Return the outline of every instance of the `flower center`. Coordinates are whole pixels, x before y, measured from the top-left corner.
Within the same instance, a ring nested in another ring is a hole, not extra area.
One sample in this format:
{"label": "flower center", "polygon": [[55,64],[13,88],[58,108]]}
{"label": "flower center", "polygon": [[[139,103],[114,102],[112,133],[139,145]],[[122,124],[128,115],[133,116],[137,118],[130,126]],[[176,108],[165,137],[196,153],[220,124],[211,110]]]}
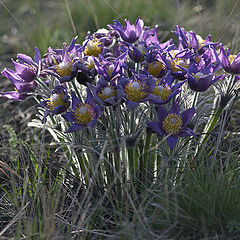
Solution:
{"label": "flower center", "polygon": [[192,75],[198,82],[199,78],[203,78],[205,75],[203,73],[199,72],[195,74],[192,74]]}
{"label": "flower center", "polygon": [[165,102],[167,98],[168,98],[171,93],[171,90],[166,87],[165,87],[161,85],[157,85],[154,89],[152,93],[155,95],[160,97],[162,101],[164,101]]}
{"label": "flower center", "polygon": [[135,82],[129,82],[125,87],[125,91],[127,94],[130,101],[138,102],[142,100],[147,97],[148,93],[146,92],[147,88],[146,84],[141,83],[137,81],[133,81]]}
{"label": "flower center", "polygon": [[199,46],[198,50],[200,50],[204,45],[206,41],[206,40],[203,39],[200,35],[196,35],[196,36]]}
{"label": "flower center", "polygon": [[97,57],[102,51],[102,47],[101,46],[102,44],[100,40],[95,38],[94,39],[89,41],[86,46],[84,52],[85,55],[93,56]]}
{"label": "flower center", "polygon": [[61,93],[57,94],[52,94],[48,100],[50,101],[48,102],[47,103],[47,107],[48,107],[50,111],[54,111],[53,110],[55,107],[63,105],[64,106],[67,108],[68,107],[68,103],[67,103],[63,101],[63,97],[66,96],[65,94]]}
{"label": "flower center", "polygon": [[61,77],[63,76],[67,76],[71,74],[72,62],[62,62],[56,66],[56,71]]}
{"label": "flower center", "polygon": [[107,87],[103,89],[102,89],[100,93],[98,93],[99,98],[104,101],[105,100],[116,95],[116,92],[114,88],[112,87]]}
{"label": "flower center", "polygon": [[109,65],[107,69],[107,72],[109,76],[110,78],[112,74],[114,69],[114,65],[112,64],[110,65]]}
{"label": "flower center", "polygon": [[237,56],[238,55],[229,55],[228,58],[230,64],[232,64],[232,63]]}
{"label": "flower center", "polygon": [[82,125],[86,125],[92,121],[95,116],[95,113],[93,108],[92,105],[88,104],[79,104],[75,109],[74,114],[76,121],[76,123]]}
{"label": "flower center", "polygon": [[95,63],[93,59],[93,57],[88,57],[87,62],[86,60],[86,65],[89,70],[89,71],[95,68]]}
{"label": "flower center", "polygon": [[159,61],[155,61],[153,62],[148,65],[148,69],[147,70],[149,73],[150,74],[154,77],[157,77],[160,72],[164,67],[164,65]]}
{"label": "flower center", "polygon": [[180,66],[184,68],[188,68],[190,66],[187,64],[187,60],[179,58],[175,58],[177,59],[172,60],[170,65],[172,69],[173,72],[182,71],[184,70],[178,66]]}
{"label": "flower center", "polygon": [[182,126],[182,120],[180,116],[176,114],[168,114],[168,116],[164,119],[163,123],[163,127],[167,134],[171,134],[174,135],[178,134]]}

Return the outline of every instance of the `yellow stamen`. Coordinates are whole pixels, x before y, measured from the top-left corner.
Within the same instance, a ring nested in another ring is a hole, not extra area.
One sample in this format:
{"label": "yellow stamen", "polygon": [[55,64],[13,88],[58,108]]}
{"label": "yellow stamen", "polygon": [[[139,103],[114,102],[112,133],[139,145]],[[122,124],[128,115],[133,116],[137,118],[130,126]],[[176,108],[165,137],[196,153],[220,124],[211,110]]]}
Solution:
{"label": "yellow stamen", "polygon": [[173,72],[179,71],[183,71],[184,70],[179,67],[180,66],[184,68],[188,68],[190,66],[187,64],[187,60],[185,59],[177,58],[173,60],[172,60],[170,65],[172,69]]}
{"label": "yellow stamen", "polygon": [[138,81],[133,81],[135,82],[129,82],[125,87],[125,92],[127,93],[129,101],[139,102],[145,98],[147,97],[148,93],[145,91],[147,87],[146,84],[143,84]]}
{"label": "yellow stamen", "polygon": [[182,120],[180,116],[176,114],[168,114],[168,116],[164,119],[163,123],[163,127],[167,134],[174,134],[172,135],[178,134],[182,126]]}
{"label": "yellow stamen", "polygon": [[102,51],[102,46],[101,46],[102,44],[100,40],[96,38],[93,38],[95,39],[89,41],[86,46],[84,52],[85,55],[93,56],[97,57]]}
{"label": "yellow stamen", "polygon": [[228,59],[230,64],[232,64],[232,63],[237,56],[238,55],[229,55]]}
{"label": "yellow stamen", "polygon": [[160,72],[163,68],[165,68],[163,64],[159,61],[155,61],[153,62],[148,65],[148,69],[147,70],[149,73],[150,74],[154,77],[157,77]]}
{"label": "yellow stamen", "polygon": [[101,90],[98,94],[99,98],[104,101],[105,100],[111,97],[116,96],[116,91],[113,87],[109,86],[111,87],[107,87],[103,89],[101,89]]}
{"label": "yellow stamen", "polygon": [[74,114],[76,121],[77,124],[86,125],[92,121],[95,115],[94,109],[93,109],[92,105],[88,104],[79,104],[75,109]]}
{"label": "yellow stamen", "polygon": [[161,85],[157,85],[154,89],[152,93],[155,95],[160,97],[161,99],[161,100],[165,102],[166,100],[170,95],[172,93],[171,90]]}
{"label": "yellow stamen", "polygon": [[93,59],[93,57],[88,57],[86,64],[86,65],[89,70],[89,71],[95,68],[95,63]]}
{"label": "yellow stamen", "polygon": [[49,102],[47,102],[47,106],[51,112],[52,111],[53,111],[54,108],[58,106],[62,105],[66,107],[68,106],[68,103],[67,103],[63,101],[63,97],[66,96],[65,94],[61,93],[57,94],[52,94],[50,98],[49,99],[48,98]]}
{"label": "yellow stamen", "polygon": [[56,71],[61,77],[71,75],[72,63],[73,62],[62,62],[56,66]]}

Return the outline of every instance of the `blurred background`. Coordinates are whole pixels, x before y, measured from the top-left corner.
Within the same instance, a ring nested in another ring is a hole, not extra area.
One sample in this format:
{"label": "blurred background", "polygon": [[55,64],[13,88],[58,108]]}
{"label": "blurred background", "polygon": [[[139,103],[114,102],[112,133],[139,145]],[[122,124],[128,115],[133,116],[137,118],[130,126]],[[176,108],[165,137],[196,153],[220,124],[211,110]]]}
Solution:
{"label": "blurred background", "polygon": [[[228,44],[231,49],[238,51],[240,39],[240,4],[238,0],[130,0],[47,0],[20,0],[16,1],[10,0],[2,0],[0,6],[0,20],[1,24],[0,33],[0,60],[7,60],[15,56],[17,52],[22,52],[33,55],[33,46],[38,46],[42,54],[46,52],[47,47],[61,47],[63,41],[70,42],[73,37],[78,34],[80,43],[88,31],[93,32],[99,28],[103,28],[112,23],[114,19],[118,20],[123,23],[125,17],[134,23],[139,15],[143,19],[146,25],[153,27],[157,24],[159,25],[159,35],[160,41],[165,41],[175,36],[171,32],[177,24],[188,30],[193,30],[203,37],[205,37],[210,33],[214,41],[222,41],[224,45]],[[71,20],[69,16],[68,6],[70,10],[75,29],[72,27]]]}
{"label": "blurred background", "polygon": [[[6,67],[12,68],[11,58],[16,58],[17,53],[24,53],[33,57],[34,53],[34,46],[38,47],[42,55],[46,52],[48,47],[57,48],[61,48],[63,40],[69,44],[72,38],[78,35],[78,43],[82,43],[89,30],[92,33],[98,29],[103,28],[112,23],[114,19],[119,20],[123,25],[126,18],[134,24],[138,16],[141,16],[147,26],[155,27],[156,23],[159,27],[158,31],[160,43],[176,37],[171,31],[175,30],[176,25],[183,27],[188,31],[192,30],[196,32],[204,38],[211,33],[213,41],[221,41],[225,46],[230,48],[233,54],[239,53],[240,47],[240,0],[130,0],[47,0],[0,0],[0,72]],[[9,123],[15,128],[17,132],[25,132],[26,124],[25,124],[32,115],[34,103],[29,100],[18,103],[13,103],[6,99],[0,98],[0,102],[2,109],[0,116],[0,122]],[[12,85],[9,80],[0,76],[0,91],[12,90]]]}

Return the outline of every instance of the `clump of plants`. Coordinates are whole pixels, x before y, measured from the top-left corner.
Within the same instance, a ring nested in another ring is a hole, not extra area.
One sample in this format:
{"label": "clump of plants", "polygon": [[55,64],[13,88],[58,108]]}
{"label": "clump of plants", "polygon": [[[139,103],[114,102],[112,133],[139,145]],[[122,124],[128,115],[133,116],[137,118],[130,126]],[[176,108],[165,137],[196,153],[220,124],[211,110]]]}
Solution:
{"label": "clump of plants", "polygon": [[[121,216],[128,215],[134,218],[134,213],[145,198],[143,194],[154,186],[160,186],[164,189],[181,184],[184,170],[189,173],[189,169],[210,164],[214,172],[216,165],[223,171],[227,168],[225,158],[219,157],[224,130],[229,118],[232,107],[237,98],[240,69],[240,53],[234,55],[224,48],[222,43],[213,42],[210,35],[204,39],[196,33],[177,26],[175,32],[177,43],[171,39],[163,43],[158,37],[158,25],[153,28],[145,26],[142,18],[137,18],[135,25],[126,20],[124,25],[117,21],[98,31],[88,35],[80,45],[76,36],[70,44],[64,43],[60,49],[49,47],[43,57],[36,46],[34,59],[24,54],[17,54],[17,60],[12,60],[15,70],[5,69],[1,73],[15,85],[15,91],[1,92],[0,96],[15,101],[22,101],[32,97],[36,100],[37,114],[28,125],[48,130],[52,137],[51,145],[56,146],[56,152],[61,151],[69,160],[61,171],[62,179],[68,171],[77,179],[81,180],[83,190],[91,189],[95,200],[100,199],[107,205],[118,209],[119,216],[108,216],[109,222],[122,221]],[[168,193],[165,197],[169,200],[173,197]],[[105,200],[106,193],[111,199]]]}

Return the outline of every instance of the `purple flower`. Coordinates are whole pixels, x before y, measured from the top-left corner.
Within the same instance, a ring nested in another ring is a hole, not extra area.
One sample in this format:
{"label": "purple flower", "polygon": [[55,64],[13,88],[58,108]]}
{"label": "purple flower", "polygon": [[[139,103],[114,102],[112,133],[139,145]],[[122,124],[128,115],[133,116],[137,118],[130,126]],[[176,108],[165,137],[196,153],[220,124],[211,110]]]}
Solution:
{"label": "purple flower", "polygon": [[218,64],[216,65],[209,64],[208,66],[202,65],[201,65],[200,61],[199,64],[195,64],[194,62],[188,70],[186,75],[184,76],[187,78],[189,87],[193,90],[198,92],[202,92],[206,91],[209,87],[217,81],[222,79],[226,76],[224,74],[222,75],[217,76],[213,73],[219,68]]}
{"label": "purple flower", "polygon": [[132,25],[129,20],[125,20],[125,29],[121,24],[121,23],[115,20],[114,23],[114,25],[108,25],[110,29],[116,30],[124,41],[131,43],[133,43],[137,41],[142,35],[143,31],[143,27],[144,23],[142,19],[138,18],[136,22],[136,26]]}
{"label": "purple flower", "polygon": [[93,94],[93,100],[98,104],[101,106],[107,106],[114,105],[118,104],[121,100],[121,99],[119,96],[119,90],[117,87],[117,80],[116,82],[113,78],[110,82],[108,81],[102,76],[98,81],[96,85],[97,86],[92,85],[88,83],[87,86],[88,84],[89,89],[91,89]]}
{"label": "purple flower", "polygon": [[28,95],[36,89],[37,85],[35,81],[35,77],[39,74],[41,62],[41,57],[38,48],[35,48],[35,57],[33,62],[32,58],[24,54],[18,54],[17,57],[17,61],[12,60],[12,62],[14,66],[16,71],[13,71],[10,69],[5,68],[1,73],[4,76],[10,80],[14,85],[16,89],[16,91],[5,92],[1,93],[0,94],[1,97],[5,97],[12,100],[21,100],[25,99]]}
{"label": "purple flower", "polygon": [[226,72],[236,74],[240,74],[240,53],[239,53],[236,55],[230,55],[228,48],[226,53],[225,50],[224,51],[222,44],[220,44],[220,55],[219,53],[218,59],[222,67]]}
{"label": "purple flower", "polygon": [[192,55],[192,54],[189,49],[185,49],[181,51],[177,50],[171,50],[168,52],[167,59],[169,62],[167,66],[167,68],[171,70],[173,76],[180,80],[184,80],[185,79],[185,75],[187,71],[188,67],[189,68]]}
{"label": "purple flower", "polygon": [[122,74],[123,76],[123,68],[127,68],[126,64],[125,63],[127,56],[127,51],[126,51],[113,61],[109,61],[105,59],[101,56],[99,56],[99,59],[94,59],[95,67],[96,70],[99,75],[104,77],[105,79],[109,81],[117,75],[117,74],[121,76]]}
{"label": "purple flower", "polygon": [[154,44],[159,44],[158,36],[157,35],[157,31],[158,25],[156,25],[154,29],[149,29],[145,31],[144,30],[143,39],[146,44],[146,46],[148,46]]}
{"label": "purple flower", "polygon": [[101,113],[101,107],[95,103],[94,104],[93,97],[90,91],[88,90],[87,98],[84,104],[81,100],[77,98],[74,92],[71,93],[72,99],[72,112],[66,112],[68,113],[62,115],[65,120],[69,122],[73,122],[73,123],[65,133],[69,133],[81,130],[87,126],[94,127]]}
{"label": "purple flower", "polygon": [[169,102],[169,101],[181,91],[181,87],[186,81],[187,80],[181,81],[173,85],[172,84],[174,80],[174,78],[169,71],[169,74],[165,77],[161,79],[156,79],[156,82],[155,87],[151,93],[150,92],[149,101],[150,103],[161,104],[165,104]]}
{"label": "purple flower", "polygon": [[45,108],[44,116],[42,120],[42,123],[45,123],[47,119],[47,116],[50,114],[54,115],[64,113],[62,112],[66,111],[70,104],[69,97],[66,90],[63,86],[55,86],[51,94],[50,98],[39,103],[38,106]]}
{"label": "purple flower", "polygon": [[163,107],[159,105],[158,108],[158,122],[154,121],[155,122],[150,122],[146,125],[159,135],[162,136],[166,136],[167,138],[167,142],[168,146],[172,149],[174,148],[177,142],[179,137],[184,137],[188,136],[195,135],[193,131],[187,127],[186,126],[190,121],[195,113],[195,108],[191,108],[185,111],[181,114],[180,113],[179,106],[177,102],[174,102],[169,112]]}
{"label": "purple flower", "polygon": [[119,91],[122,94],[118,94],[122,96],[126,99],[126,105],[128,110],[132,109],[138,105],[142,102],[145,102],[149,100],[149,93],[152,92],[155,86],[155,81],[153,77],[151,75],[141,74],[135,75],[135,74],[129,79],[125,78],[121,78],[118,85]]}
{"label": "purple flower", "polygon": [[82,49],[80,45],[75,45],[76,38],[74,38],[69,46],[64,42],[63,45],[62,49],[53,49],[49,48],[47,53],[44,57],[43,63],[45,68],[42,72],[42,74],[49,74],[54,76],[58,78],[61,84],[62,83],[67,82],[73,80],[76,76],[78,72],[78,60],[82,53]]}
{"label": "purple flower", "polygon": [[211,35],[207,35],[209,36],[205,39],[201,39],[203,38],[195,33],[196,32],[191,31],[187,32],[184,28],[180,28],[177,24],[176,28],[176,31],[174,32],[178,38],[179,40],[179,50],[186,49],[191,49],[195,51],[193,52],[198,52],[202,53],[203,52],[205,47],[209,47],[210,46],[215,47],[219,44],[211,42]]}

